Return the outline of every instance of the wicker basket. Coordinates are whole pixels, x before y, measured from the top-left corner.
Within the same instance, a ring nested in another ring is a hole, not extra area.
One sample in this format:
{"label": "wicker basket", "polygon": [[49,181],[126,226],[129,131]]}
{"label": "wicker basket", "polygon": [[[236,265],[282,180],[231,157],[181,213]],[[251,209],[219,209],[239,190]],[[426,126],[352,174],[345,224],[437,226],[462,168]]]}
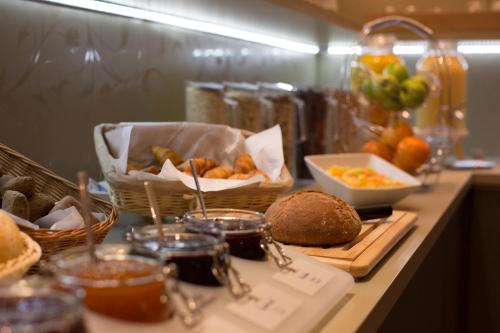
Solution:
{"label": "wicker basket", "polygon": [[19,256],[4,263],[0,264],[0,283],[16,280],[22,277],[33,265],[37,263],[41,256],[42,252],[40,246],[27,235],[21,231],[21,236],[24,242],[24,250]]}
{"label": "wicker basket", "polygon": [[[111,166],[111,156],[104,137],[104,133],[119,126],[112,124],[103,124],[95,128],[94,135],[96,150],[105,179],[109,184],[111,200],[118,209],[146,216],[150,216],[150,210],[143,183],[138,180],[129,180],[123,175],[117,173]],[[283,167],[279,182],[254,184],[243,187],[213,192],[203,193],[207,208],[232,208],[253,210],[263,212],[284,192],[291,188],[293,180],[287,168]],[[173,215],[180,216],[196,207],[196,192],[187,187],[180,181],[173,181],[162,180],[151,182],[157,196],[161,215]],[[253,133],[242,131],[246,137]]]}
{"label": "wicker basket", "polygon": [[[0,143],[0,172],[17,176],[30,176],[35,180],[36,186],[36,191],[42,192],[55,200],[59,200],[67,195],[72,195],[78,198],[79,196],[78,186],[59,176],[14,150]],[[85,244],[86,240],[86,234],[84,228],[63,231],[42,229],[35,230],[29,229],[22,229],[26,233],[40,245],[42,249],[42,259],[48,258],[49,256],[69,247]],[[117,220],[117,213],[112,205],[92,195],[92,200],[93,210],[107,215],[105,220],[92,226],[96,242],[100,243],[104,238],[111,227]]]}

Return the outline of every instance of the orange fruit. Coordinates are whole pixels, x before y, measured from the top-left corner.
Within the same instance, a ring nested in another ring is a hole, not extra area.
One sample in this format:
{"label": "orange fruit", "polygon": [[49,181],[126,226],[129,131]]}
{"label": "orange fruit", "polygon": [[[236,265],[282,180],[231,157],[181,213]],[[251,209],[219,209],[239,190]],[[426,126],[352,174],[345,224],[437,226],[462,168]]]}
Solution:
{"label": "orange fruit", "polygon": [[383,132],[381,137],[381,141],[389,147],[395,150],[399,143],[403,138],[413,136],[414,132],[409,124],[405,122],[400,122],[395,125],[387,127]]}
{"label": "orange fruit", "polygon": [[390,162],[393,156],[393,151],[383,143],[379,141],[375,140],[370,140],[364,144],[362,148],[362,152],[369,153],[376,155]]}
{"label": "orange fruit", "polygon": [[401,140],[398,145],[392,161],[393,164],[402,169],[410,173],[412,173],[429,159],[430,155],[430,147],[427,141],[423,139],[416,136],[409,136],[411,137],[406,137]]}

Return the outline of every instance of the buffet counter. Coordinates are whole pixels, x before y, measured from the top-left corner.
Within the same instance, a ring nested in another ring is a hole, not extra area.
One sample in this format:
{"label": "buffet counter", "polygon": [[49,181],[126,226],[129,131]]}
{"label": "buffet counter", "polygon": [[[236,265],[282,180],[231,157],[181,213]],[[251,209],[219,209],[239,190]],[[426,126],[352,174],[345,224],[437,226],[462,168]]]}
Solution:
{"label": "buffet counter", "polygon": [[[398,203],[395,208],[401,210],[416,212],[419,217],[415,227],[378,265],[368,276],[357,281],[351,291],[337,308],[331,310],[330,314],[321,322],[317,326],[317,332],[372,332],[381,328],[385,320],[393,320],[388,317],[401,296],[419,270],[423,262],[431,255],[436,243],[443,235],[443,231],[452,220],[460,218],[464,221],[464,215],[462,211],[473,214],[470,204],[473,189],[479,188],[500,189],[500,168],[486,171],[446,171],[441,174],[439,184],[428,191],[422,191],[411,195]],[[468,223],[461,223],[461,228],[467,228],[455,233],[461,250],[455,253],[455,257],[460,256],[464,251],[469,253],[463,258],[455,258],[463,271],[465,265],[459,262],[467,263],[474,246],[469,250],[470,244],[475,242],[469,240],[463,241],[463,236],[471,230]],[[413,317],[420,321],[430,320],[420,313],[418,306],[423,303],[414,303]],[[458,289],[461,294],[461,302],[466,302],[468,292]],[[466,313],[467,309],[461,307],[457,312],[471,316],[475,315]],[[431,296],[425,293],[430,291],[430,286],[428,290],[420,290],[423,298]],[[380,331],[386,331],[396,326],[392,323]],[[439,274],[439,270],[434,262],[435,274]],[[450,327],[437,324],[442,330]],[[479,222],[473,219],[473,215],[468,215],[474,223]],[[441,263],[441,266],[448,266],[449,262]],[[426,305],[431,306],[428,298]],[[442,286],[449,286],[444,281]],[[491,205],[488,209],[495,210]],[[455,280],[461,278],[455,275]],[[469,269],[465,269],[465,276]],[[419,294],[418,290],[412,294]],[[430,276],[426,278],[435,279]]]}
{"label": "buffet counter", "polygon": [[[477,267],[467,258],[484,256],[484,247],[494,248],[500,231],[482,230],[490,219],[500,220],[500,209],[496,213],[493,202],[500,198],[500,167],[492,170],[480,171],[458,171],[446,170],[440,176],[439,183],[430,189],[417,192],[400,201],[394,209],[418,213],[416,225],[377,265],[368,276],[357,280],[353,288],[316,326],[313,332],[390,332],[400,331],[409,321],[412,326],[403,330],[407,332],[420,332],[424,329],[438,327],[443,331],[457,331],[455,325],[465,325],[466,321],[475,328],[482,327],[484,331],[490,331],[498,325],[487,312],[495,312],[493,305],[481,305],[484,311],[475,313],[466,308],[472,298],[476,302],[484,302],[486,297],[492,293],[500,295],[499,287],[494,283],[491,268]],[[139,218],[133,214],[124,214],[108,235],[106,242],[120,242],[122,234],[128,224],[150,224],[149,218]],[[478,283],[472,273],[487,274],[491,283],[479,290],[473,288],[486,283]],[[474,221],[476,230],[472,230],[470,221]],[[500,297],[492,304],[500,306]],[[439,294],[443,289],[443,293],[429,301],[430,297]],[[491,238],[485,239],[484,233],[489,233]],[[434,312],[437,318],[431,318]],[[474,213],[479,209],[481,214]]]}

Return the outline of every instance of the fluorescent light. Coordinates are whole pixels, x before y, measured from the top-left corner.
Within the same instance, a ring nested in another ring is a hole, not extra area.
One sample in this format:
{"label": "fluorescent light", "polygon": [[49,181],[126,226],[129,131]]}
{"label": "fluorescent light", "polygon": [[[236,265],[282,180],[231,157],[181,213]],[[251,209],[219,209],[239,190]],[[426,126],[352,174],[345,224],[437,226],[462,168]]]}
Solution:
{"label": "fluorescent light", "polygon": [[[488,54],[500,54],[500,40],[462,40],[457,42],[457,50],[462,53],[471,55]],[[419,55],[424,53],[426,48],[426,42],[422,41],[415,41],[407,42],[401,41],[403,42],[396,42],[393,49],[394,53],[400,55]],[[329,43],[328,52],[331,55],[356,55],[361,53],[361,47],[358,45],[342,43]]]}
{"label": "fluorescent light", "polygon": [[[395,44],[393,50],[395,54],[404,55],[422,54],[425,50],[425,42],[401,42]],[[328,50],[329,55],[357,55],[361,54],[361,46],[352,44],[340,43],[330,43]]]}
{"label": "fluorescent light", "polygon": [[328,54],[333,55],[357,55],[361,53],[361,48],[360,46],[344,44],[345,43],[340,43],[338,44],[330,44],[328,48]]}
{"label": "fluorescent light", "polygon": [[401,43],[396,43],[394,46],[393,50],[395,54],[402,55],[419,55],[425,52],[426,47],[426,43],[424,42],[403,42]]}
{"label": "fluorescent light", "polygon": [[294,88],[294,86],[290,84],[282,82],[278,82],[277,84],[276,82],[276,86],[281,89],[287,91],[292,91]]}
{"label": "fluorescent light", "polygon": [[75,8],[83,9],[110,14],[134,18],[143,20],[172,26],[189,30],[203,32],[243,40],[302,53],[311,54],[318,54],[320,49],[316,44],[303,43],[259,33],[252,32],[187,18],[131,7],[117,4],[94,0],[38,0],[38,1],[57,4]]}
{"label": "fluorescent light", "polygon": [[475,41],[459,41],[458,43],[457,50],[462,53],[467,54],[500,54],[500,40],[479,40]]}

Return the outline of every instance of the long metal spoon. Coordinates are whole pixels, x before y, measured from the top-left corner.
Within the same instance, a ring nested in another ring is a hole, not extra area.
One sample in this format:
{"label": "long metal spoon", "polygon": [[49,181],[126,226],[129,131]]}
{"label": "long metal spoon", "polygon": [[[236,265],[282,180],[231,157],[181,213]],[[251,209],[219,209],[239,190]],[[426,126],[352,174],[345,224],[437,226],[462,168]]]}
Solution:
{"label": "long metal spoon", "polygon": [[155,193],[151,183],[147,181],[144,184],[150,207],[151,213],[151,215],[156,226],[158,231],[159,241],[160,245],[164,244],[165,237],[163,232],[162,221],[161,223],[159,208],[157,202]]}
{"label": "long metal spoon", "polygon": [[87,246],[91,260],[96,264],[99,260],[95,251],[95,242],[93,233],[92,228],[92,224],[90,208],[90,199],[88,191],[88,174],[84,171],[80,171],[78,174],[78,178],[80,197],[81,204],[82,208],[82,212],[85,228],[86,234]]}
{"label": "long metal spoon", "polygon": [[198,198],[200,203],[203,215],[205,220],[208,220],[205,203],[204,200],[203,196],[196,171],[196,168],[194,164],[192,158],[191,160],[190,158],[189,163],[191,170],[192,175],[194,179],[197,191]]}

